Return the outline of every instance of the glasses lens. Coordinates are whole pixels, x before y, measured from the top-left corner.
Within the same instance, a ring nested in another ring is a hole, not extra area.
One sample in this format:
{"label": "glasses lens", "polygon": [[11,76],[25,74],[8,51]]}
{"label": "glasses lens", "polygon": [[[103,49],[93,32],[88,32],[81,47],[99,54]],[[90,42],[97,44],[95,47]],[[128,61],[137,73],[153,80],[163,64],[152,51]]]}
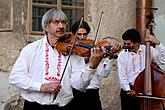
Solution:
{"label": "glasses lens", "polygon": [[81,35],[86,36],[88,34],[86,33],[77,33],[77,35]]}

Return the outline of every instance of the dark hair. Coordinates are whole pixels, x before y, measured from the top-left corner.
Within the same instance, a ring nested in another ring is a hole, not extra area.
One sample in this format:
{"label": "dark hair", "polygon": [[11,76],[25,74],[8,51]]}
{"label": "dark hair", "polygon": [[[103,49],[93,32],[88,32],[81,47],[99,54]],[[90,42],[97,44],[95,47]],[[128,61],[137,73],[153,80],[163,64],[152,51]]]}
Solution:
{"label": "dark hair", "polygon": [[[82,25],[81,23],[80,28],[82,28],[86,29],[88,35],[88,33],[89,33],[91,29],[87,22],[83,21],[82,20]],[[75,34],[77,30],[80,23],[80,21],[76,21],[72,26],[71,30],[73,34]]]}
{"label": "dark hair", "polygon": [[133,29],[129,29],[122,34],[122,39],[125,40],[129,40],[134,43],[141,43],[141,39],[140,34],[136,29],[132,28]]}

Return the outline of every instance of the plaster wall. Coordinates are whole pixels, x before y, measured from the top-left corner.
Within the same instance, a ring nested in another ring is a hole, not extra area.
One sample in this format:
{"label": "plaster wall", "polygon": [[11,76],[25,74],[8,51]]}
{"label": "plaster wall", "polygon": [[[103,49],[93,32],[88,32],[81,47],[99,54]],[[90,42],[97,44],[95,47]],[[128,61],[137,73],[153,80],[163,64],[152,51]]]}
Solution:
{"label": "plaster wall", "polygon": [[[90,37],[94,39],[98,25],[101,13],[102,11],[103,13],[103,14],[98,33],[98,41],[107,36],[118,38],[120,42],[121,40],[121,34],[127,29],[135,27],[136,23],[136,0],[90,0],[89,4],[88,5],[88,16],[87,20],[92,28],[91,35]],[[110,75],[106,78],[102,79],[102,83],[100,91],[100,93],[102,104],[104,110],[120,110],[120,99],[119,94],[120,90],[118,80],[117,70],[116,61],[114,61],[114,63],[112,71]],[[115,40],[111,40],[110,41],[113,45],[114,41]]]}

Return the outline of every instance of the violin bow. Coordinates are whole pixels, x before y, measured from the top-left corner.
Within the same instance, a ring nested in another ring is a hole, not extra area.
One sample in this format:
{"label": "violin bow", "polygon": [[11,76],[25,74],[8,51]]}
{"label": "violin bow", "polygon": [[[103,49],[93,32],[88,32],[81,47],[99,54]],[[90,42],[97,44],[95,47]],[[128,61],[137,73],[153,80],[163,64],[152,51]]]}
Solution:
{"label": "violin bow", "polygon": [[[96,41],[98,37],[98,34],[101,22],[104,12],[102,10],[100,17],[98,25],[96,32],[95,39],[94,40],[94,44],[96,44]],[[110,51],[105,51],[109,54],[112,54],[108,52]],[[116,57],[116,56],[117,55],[113,56]]]}
{"label": "violin bow", "polygon": [[[71,45],[71,49],[70,49],[66,63],[63,71],[62,74],[60,81],[60,85],[63,78],[65,72],[68,64],[69,62],[70,57],[72,53],[74,45],[75,45],[76,40],[78,31],[84,19],[83,15],[82,17],[79,24],[78,28],[76,32],[73,40],[73,44]],[[53,103],[56,98],[58,93],[55,93],[55,95],[53,99]]]}
{"label": "violin bow", "polygon": [[98,38],[98,33],[100,26],[103,14],[103,12],[102,10],[100,17],[98,25],[96,32],[95,39],[94,40],[94,44],[96,44],[97,36]]}

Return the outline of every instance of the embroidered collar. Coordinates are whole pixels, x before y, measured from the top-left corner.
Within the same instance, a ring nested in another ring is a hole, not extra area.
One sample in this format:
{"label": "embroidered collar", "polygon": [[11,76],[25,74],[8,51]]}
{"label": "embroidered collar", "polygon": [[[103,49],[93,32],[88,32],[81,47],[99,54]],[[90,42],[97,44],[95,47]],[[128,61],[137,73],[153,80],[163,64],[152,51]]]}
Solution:
{"label": "embroidered collar", "polygon": [[[62,69],[62,63],[63,63],[62,59],[62,55],[51,47],[48,42],[47,39],[47,38],[45,35],[43,46],[44,47],[43,58],[44,59],[43,64],[44,69],[43,72],[43,80],[46,81],[60,81],[62,72],[61,73]],[[55,54],[57,54],[57,58],[56,56]]]}

